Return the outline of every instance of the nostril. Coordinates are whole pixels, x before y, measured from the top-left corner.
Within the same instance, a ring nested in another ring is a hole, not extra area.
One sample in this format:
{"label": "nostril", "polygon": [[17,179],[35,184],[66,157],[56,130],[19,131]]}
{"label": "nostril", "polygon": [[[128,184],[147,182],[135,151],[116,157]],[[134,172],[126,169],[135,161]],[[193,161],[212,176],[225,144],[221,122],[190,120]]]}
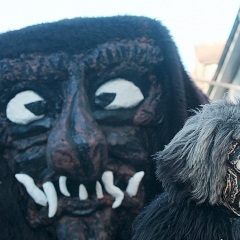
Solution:
{"label": "nostril", "polygon": [[94,145],[89,142],[84,141],[86,142],[79,144],[76,145],[76,149],[79,154],[83,157],[87,157],[89,154],[91,149],[94,148]]}

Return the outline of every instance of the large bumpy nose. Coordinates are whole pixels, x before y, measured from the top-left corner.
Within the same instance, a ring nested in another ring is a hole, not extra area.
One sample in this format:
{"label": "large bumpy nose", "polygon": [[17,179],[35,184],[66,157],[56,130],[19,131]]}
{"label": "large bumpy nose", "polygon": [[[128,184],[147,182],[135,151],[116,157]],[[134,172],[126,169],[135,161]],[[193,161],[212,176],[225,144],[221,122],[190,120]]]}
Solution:
{"label": "large bumpy nose", "polygon": [[47,148],[47,160],[50,167],[59,174],[83,181],[96,180],[103,171],[107,161],[107,144],[104,136],[95,120],[91,114],[87,97],[82,83],[77,82],[74,78],[68,85],[61,114],[54,124],[49,136]]}

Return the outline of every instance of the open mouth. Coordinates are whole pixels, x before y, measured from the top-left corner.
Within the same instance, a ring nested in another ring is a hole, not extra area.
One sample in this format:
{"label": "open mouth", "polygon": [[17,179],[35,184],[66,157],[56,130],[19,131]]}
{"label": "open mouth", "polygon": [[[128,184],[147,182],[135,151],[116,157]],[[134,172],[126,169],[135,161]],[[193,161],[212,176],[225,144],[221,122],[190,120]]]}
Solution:
{"label": "open mouth", "polygon": [[[85,215],[90,214],[97,210],[106,206],[111,206],[112,208],[116,208],[128,205],[131,200],[137,195],[140,184],[145,173],[142,171],[134,173],[124,184],[115,184],[119,182],[114,176],[113,171],[108,170],[102,173],[101,179],[92,184],[96,186],[90,188],[81,183],[77,183],[73,184],[71,180],[64,176],[59,176],[57,181],[50,181],[44,182],[39,188],[34,181],[29,175],[22,173],[15,174],[16,179],[24,186],[28,194],[30,195],[32,204],[30,217],[30,221],[34,225],[38,225],[44,222],[49,223],[51,219],[61,215],[62,214],[81,215]],[[44,218],[46,220],[39,220]]]}

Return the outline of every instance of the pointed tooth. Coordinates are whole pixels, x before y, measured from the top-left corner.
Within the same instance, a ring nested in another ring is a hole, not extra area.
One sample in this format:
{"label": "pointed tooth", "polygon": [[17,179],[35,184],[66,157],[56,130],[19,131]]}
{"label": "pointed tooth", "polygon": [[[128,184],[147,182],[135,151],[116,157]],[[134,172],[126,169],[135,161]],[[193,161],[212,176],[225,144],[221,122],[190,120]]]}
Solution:
{"label": "pointed tooth", "polygon": [[104,197],[103,194],[102,187],[100,183],[99,182],[98,180],[96,183],[96,194],[98,199],[102,199]]}
{"label": "pointed tooth", "polygon": [[43,206],[47,206],[47,199],[43,191],[38,188],[35,184],[34,181],[29,175],[25,174],[15,174],[16,179],[21,183],[23,184],[26,189],[26,190],[28,193],[33,199],[36,203]]}
{"label": "pointed tooth", "polygon": [[124,193],[123,196],[116,197],[114,202],[112,206],[113,210],[115,208],[118,208],[121,204],[124,197]]}
{"label": "pointed tooth", "polygon": [[69,197],[70,195],[70,194],[67,188],[66,183],[67,177],[63,176],[60,176],[59,179],[59,188],[62,194]]}
{"label": "pointed tooth", "polygon": [[126,191],[130,197],[136,196],[136,195],[138,191],[139,185],[145,173],[142,171],[135,173],[133,177],[131,178],[130,179],[128,185],[126,189]]}
{"label": "pointed tooth", "polygon": [[54,185],[53,186],[52,182],[45,182],[43,185],[43,189],[47,197],[49,207],[48,205],[48,216],[49,218],[53,217],[56,213],[57,209],[57,195]]}
{"label": "pointed tooth", "polygon": [[112,208],[116,208],[120,206],[124,197],[124,193],[117,187],[113,184],[113,172],[111,171],[105,171],[102,176],[102,181],[104,185],[105,189],[108,193],[114,197],[115,197],[115,200],[112,206]]}
{"label": "pointed tooth", "polygon": [[88,193],[85,186],[82,184],[80,184],[79,189],[79,196],[80,200],[84,200],[88,199]]}

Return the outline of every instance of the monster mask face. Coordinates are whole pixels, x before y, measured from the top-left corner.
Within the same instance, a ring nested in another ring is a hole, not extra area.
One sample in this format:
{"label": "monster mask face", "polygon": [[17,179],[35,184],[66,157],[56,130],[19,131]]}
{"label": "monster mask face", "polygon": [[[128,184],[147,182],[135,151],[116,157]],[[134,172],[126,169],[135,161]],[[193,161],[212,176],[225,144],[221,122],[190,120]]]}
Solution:
{"label": "monster mask face", "polygon": [[226,179],[226,186],[223,192],[223,197],[224,205],[229,208],[232,212],[238,216],[240,216],[240,150],[239,146],[240,142],[238,141],[234,141],[232,145],[232,147],[229,152],[228,167]]}
{"label": "monster mask face", "polygon": [[[151,25],[154,21],[144,18],[139,18],[139,24],[143,29],[135,33],[129,31],[129,24],[138,22],[138,18],[117,17],[106,19],[78,19],[77,22],[80,33],[76,38],[70,38],[73,45],[60,42],[64,40],[52,37],[52,30],[58,30],[59,24],[49,25],[50,30],[44,29],[44,25],[32,29],[22,36],[36,36],[35,41],[39,40],[38,36],[43,31],[43,39],[54,38],[51,52],[48,46],[42,44],[42,40],[35,45],[26,41],[21,50],[14,52],[14,47],[4,47],[6,54],[0,62],[0,118],[1,122],[0,141],[2,162],[7,162],[9,168],[14,175],[20,196],[21,212],[30,228],[46,232],[54,239],[130,239],[132,220],[148,200],[155,195],[155,182],[154,171],[151,161],[151,155],[162,148],[182,125],[187,114],[187,108],[203,103],[206,99],[191,84],[187,76],[180,66],[178,71],[168,74],[166,69],[170,69],[164,62],[162,49],[152,37],[146,35],[141,21]],[[64,33],[63,27],[67,26],[64,38],[68,38],[76,24],[63,21],[60,34]],[[191,96],[192,106],[183,95],[178,103],[178,97],[186,91],[177,92],[186,85]],[[177,93],[170,97],[169,81],[178,82],[178,89],[170,90]],[[110,21],[113,27],[119,24],[120,30],[111,32],[109,28]],[[108,29],[104,37],[96,30],[101,26],[103,32]],[[176,108],[176,103],[180,104],[184,102],[180,110]],[[85,23],[89,23],[92,27],[86,28]],[[127,20],[128,24],[120,25]],[[170,110],[166,110],[167,104]],[[9,44],[4,40],[4,44]]]}

